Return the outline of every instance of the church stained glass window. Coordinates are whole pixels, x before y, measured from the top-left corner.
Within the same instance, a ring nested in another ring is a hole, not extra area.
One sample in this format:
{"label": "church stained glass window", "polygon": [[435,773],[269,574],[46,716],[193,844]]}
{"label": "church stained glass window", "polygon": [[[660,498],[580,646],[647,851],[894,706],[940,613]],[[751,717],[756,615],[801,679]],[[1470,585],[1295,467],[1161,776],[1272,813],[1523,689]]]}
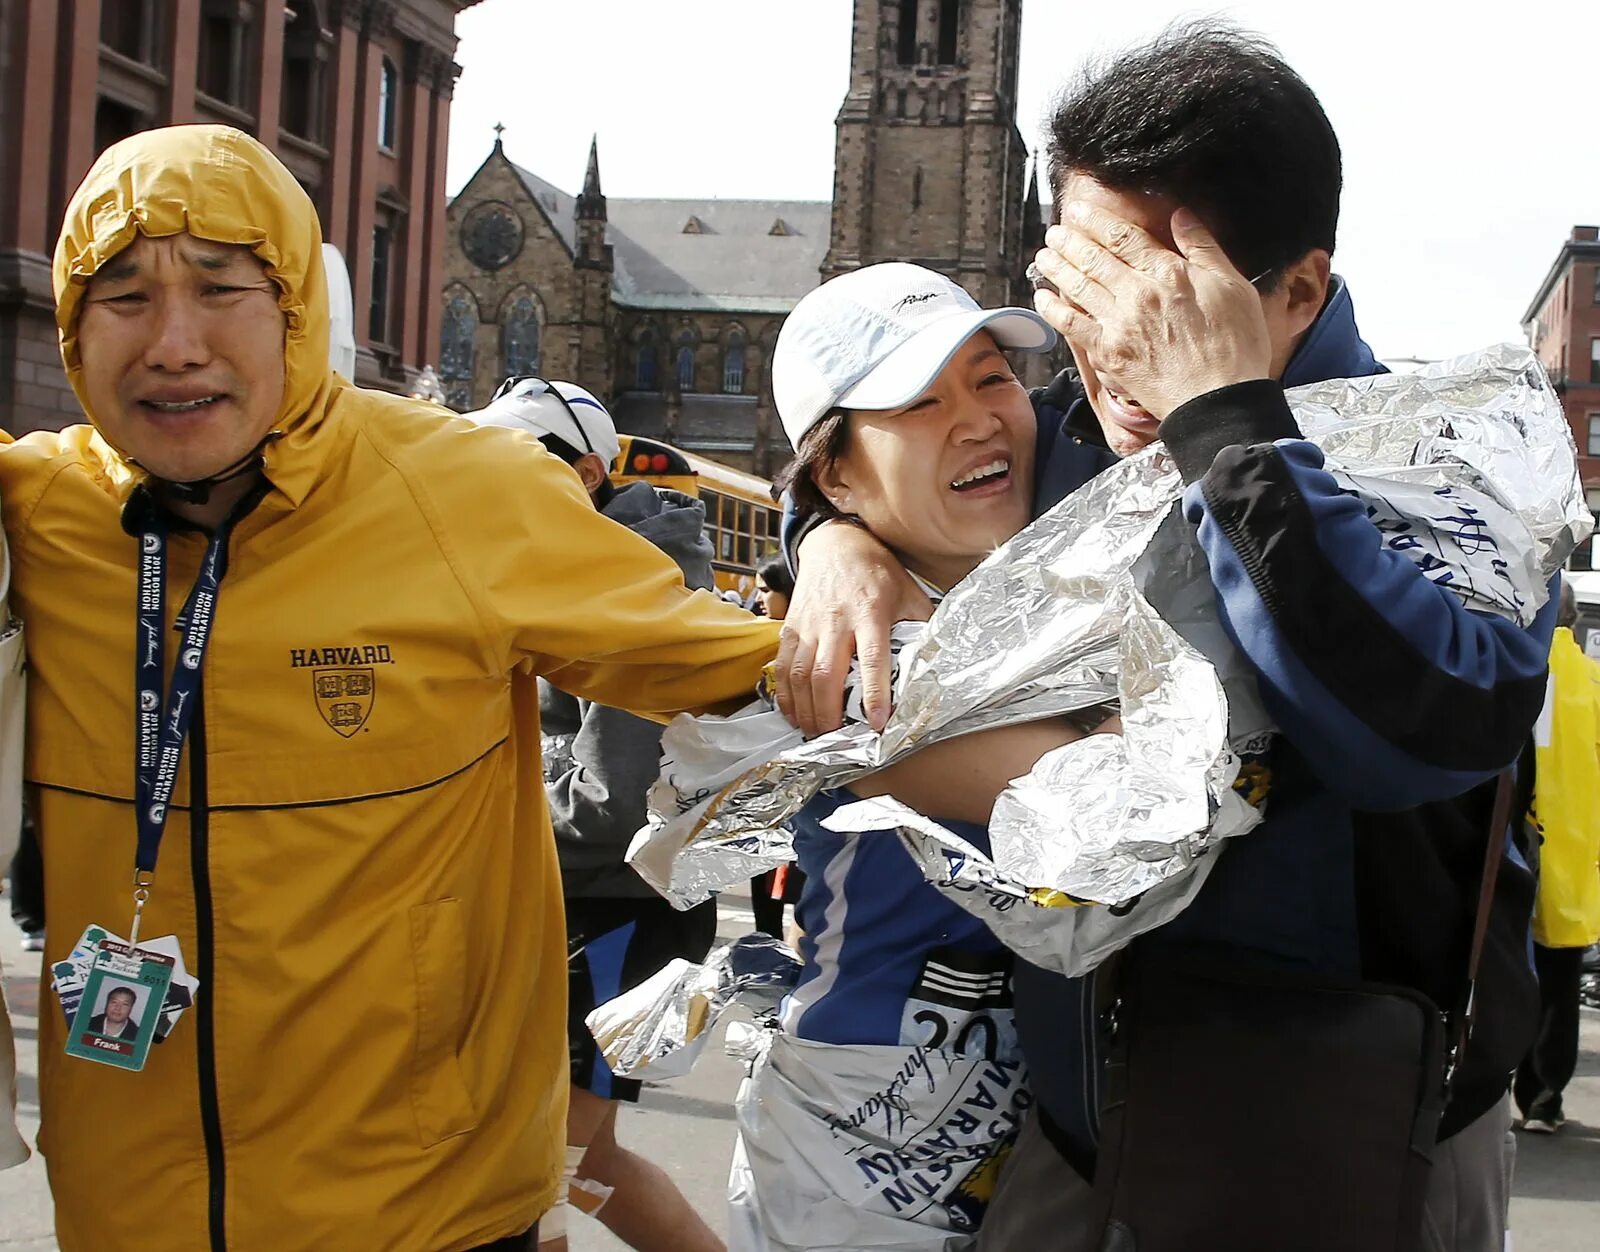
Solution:
{"label": "church stained glass window", "polygon": [[524,293],[512,305],[506,316],[502,334],[503,354],[502,376],[507,377],[536,374],[540,367],[540,332],[537,314],[532,298]]}
{"label": "church stained glass window", "polygon": [[467,293],[458,290],[449,297],[443,310],[440,352],[440,375],[444,382],[447,399],[452,406],[463,409],[471,407],[475,333],[478,320],[476,309]]}
{"label": "church stained glass window", "polygon": [[654,336],[647,331],[641,338],[637,348],[635,371],[635,384],[638,389],[646,391],[657,390],[658,354]]}
{"label": "church stained glass window", "polygon": [[722,390],[728,394],[739,394],[743,392],[746,361],[745,343],[742,335],[735,331],[729,335],[725,349]]}
{"label": "church stained glass window", "polygon": [[690,391],[694,389],[695,375],[695,355],[692,347],[686,345],[679,348],[676,359],[676,370],[678,386],[681,391]]}

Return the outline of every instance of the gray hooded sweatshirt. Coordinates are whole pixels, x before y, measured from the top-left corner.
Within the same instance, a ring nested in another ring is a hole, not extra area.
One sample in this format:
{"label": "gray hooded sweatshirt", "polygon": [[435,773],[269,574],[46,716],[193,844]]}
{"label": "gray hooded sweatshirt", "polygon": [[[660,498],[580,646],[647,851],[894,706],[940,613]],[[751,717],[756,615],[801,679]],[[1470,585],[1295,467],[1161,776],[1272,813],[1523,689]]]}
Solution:
{"label": "gray hooded sweatshirt", "polygon": [[[634,835],[645,823],[647,792],[657,779],[663,725],[568,695],[541,679],[539,685],[544,775],[566,897],[571,898],[655,897],[655,893],[622,859]],[[704,534],[704,505],[687,495],[634,482],[617,491],[602,513],[654,544],[678,563],[689,588],[713,588],[712,547]]]}

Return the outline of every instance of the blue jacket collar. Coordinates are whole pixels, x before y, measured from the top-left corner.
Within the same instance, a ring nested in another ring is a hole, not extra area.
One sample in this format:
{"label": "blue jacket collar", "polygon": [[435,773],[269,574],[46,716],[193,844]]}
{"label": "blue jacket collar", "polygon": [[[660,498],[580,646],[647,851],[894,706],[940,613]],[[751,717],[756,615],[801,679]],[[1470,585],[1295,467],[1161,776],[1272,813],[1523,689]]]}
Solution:
{"label": "blue jacket collar", "polygon": [[1390,372],[1376,358],[1359,333],[1354,316],[1352,300],[1345,280],[1336,275],[1331,279],[1329,295],[1321,312],[1286,365],[1281,383],[1287,388],[1339,378],[1354,378]]}

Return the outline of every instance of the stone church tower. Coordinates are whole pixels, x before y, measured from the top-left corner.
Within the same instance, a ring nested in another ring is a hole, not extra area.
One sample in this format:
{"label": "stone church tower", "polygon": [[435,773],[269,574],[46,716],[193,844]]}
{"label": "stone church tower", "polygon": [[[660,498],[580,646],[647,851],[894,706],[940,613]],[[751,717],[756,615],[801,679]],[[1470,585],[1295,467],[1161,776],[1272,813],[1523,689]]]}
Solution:
{"label": "stone church tower", "polygon": [[1038,203],[1028,197],[1027,151],[1015,121],[1022,0],[855,0],[850,88],[837,118],[835,179],[830,246],[820,271],[824,280],[854,268],[889,259],[914,261],[954,277],[982,304],[993,305],[1027,300],[1021,273],[1043,237]]}

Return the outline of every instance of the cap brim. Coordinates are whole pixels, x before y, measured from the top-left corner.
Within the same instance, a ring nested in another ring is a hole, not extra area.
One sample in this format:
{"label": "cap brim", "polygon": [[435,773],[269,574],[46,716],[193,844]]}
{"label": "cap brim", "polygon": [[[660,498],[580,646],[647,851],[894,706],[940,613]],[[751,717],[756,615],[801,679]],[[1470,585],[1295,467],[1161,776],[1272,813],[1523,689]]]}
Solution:
{"label": "cap brim", "polygon": [[837,401],[838,406],[858,410],[889,410],[909,403],[922,394],[967,341],[980,330],[987,330],[1002,348],[1036,353],[1050,349],[1057,341],[1056,331],[1037,313],[1019,307],[965,312],[934,322],[894,350]]}

